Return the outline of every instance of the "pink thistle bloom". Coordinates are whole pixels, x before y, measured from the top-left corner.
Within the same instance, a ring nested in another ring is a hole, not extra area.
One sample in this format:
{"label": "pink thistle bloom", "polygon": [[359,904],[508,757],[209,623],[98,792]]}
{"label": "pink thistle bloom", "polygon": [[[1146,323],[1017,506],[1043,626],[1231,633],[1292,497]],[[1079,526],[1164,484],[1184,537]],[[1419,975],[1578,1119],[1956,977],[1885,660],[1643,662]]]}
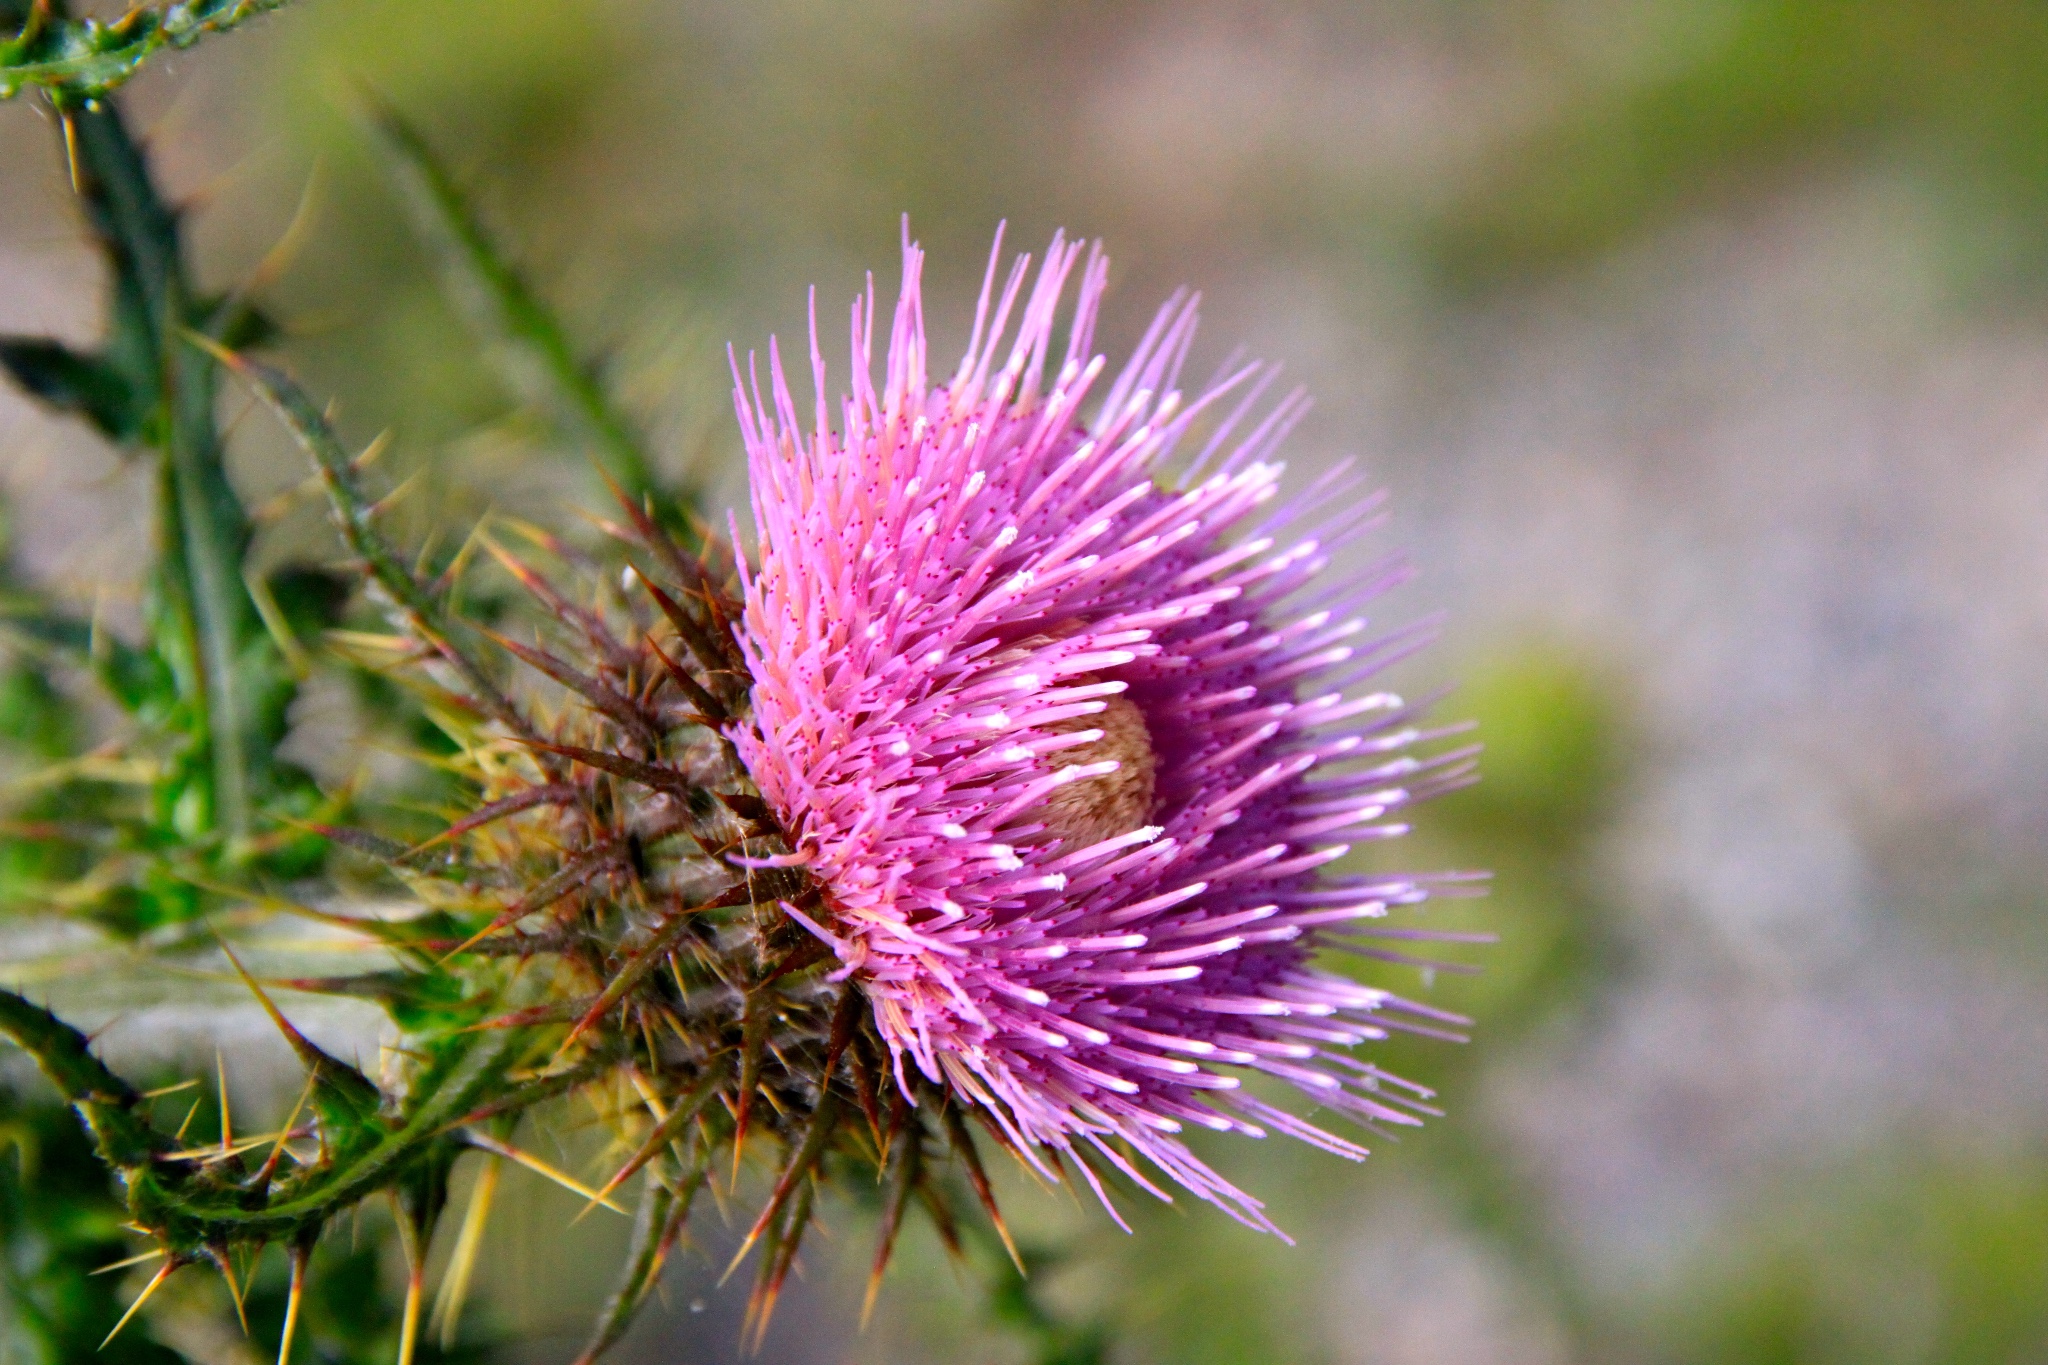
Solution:
{"label": "pink thistle bloom", "polygon": [[[756,381],[735,383],[759,536],[759,569],[744,573],[743,650],[753,675],[752,714],[732,738],[826,899],[822,918],[801,917],[863,988],[903,1085],[906,1064],[978,1104],[1027,1160],[1043,1149],[1099,1159],[1165,1199],[1113,1139],[1244,1223],[1271,1230],[1260,1204],[1213,1172],[1176,1137],[1186,1125],[1258,1135],[1275,1129],[1355,1159],[1365,1150],[1247,1092],[1241,1074],[1262,1071],[1365,1126],[1417,1124],[1430,1093],[1347,1054],[1395,1029],[1439,1035],[1462,1020],[1313,966],[1329,946],[1404,961],[1373,938],[1460,937],[1379,925],[1391,907],[1423,901],[1432,878],[1324,873],[1355,844],[1399,836],[1401,808],[1467,776],[1471,751],[1414,757],[1426,733],[1400,697],[1359,687],[1423,640],[1416,630],[1373,638],[1353,609],[1406,576],[1396,565],[1355,584],[1321,578],[1335,551],[1374,520],[1377,498],[1356,499],[1341,468],[1278,510],[1276,448],[1308,406],[1299,392],[1267,405],[1272,370],[1245,365],[1185,401],[1176,381],[1196,327],[1195,298],[1179,295],[1161,310],[1122,373],[1097,396],[1105,361],[1089,349],[1108,261],[1056,236],[1031,288],[1026,256],[998,283],[999,236],[964,359],[949,381],[930,382],[919,283],[922,252],[908,240],[882,389],[870,380],[873,286],[852,311],[852,385],[834,419],[813,317],[814,417],[805,431],[772,343],[767,401]],[[1079,296],[1062,351],[1055,353],[1055,315],[1078,264]]]}

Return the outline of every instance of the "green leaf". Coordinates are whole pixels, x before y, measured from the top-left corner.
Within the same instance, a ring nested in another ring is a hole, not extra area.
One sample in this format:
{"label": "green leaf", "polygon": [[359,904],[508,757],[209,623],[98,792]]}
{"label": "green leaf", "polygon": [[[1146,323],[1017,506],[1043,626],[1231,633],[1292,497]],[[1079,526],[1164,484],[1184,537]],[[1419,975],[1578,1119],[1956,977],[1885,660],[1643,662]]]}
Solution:
{"label": "green leaf", "polygon": [[129,711],[138,711],[153,701],[169,700],[175,683],[159,658],[64,612],[30,592],[8,589],[0,570],[0,628],[19,640],[65,656],[70,661],[89,668],[120,704]]}
{"label": "green leaf", "polygon": [[24,390],[61,411],[85,418],[111,440],[128,444],[141,434],[148,406],[140,400],[131,376],[102,358],[77,352],[55,341],[34,338],[0,337],[0,364]]}
{"label": "green leaf", "polygon": [[[394,969],[348,976],[291,979],[277,983],[298,991],[371,1000],[382,1006],[398,1026],[409,1033],[437,1027],[464,1027],[475,1023],[483,1011],[461,980],[449,972],[428,970],[414,971]],[[457,941],[467,933],[466,925],[442,934],[443,941]]]}
{"label": "green leaf", "polygon": [[[117,700],[148,723],[156,751],[171,756],[151,817],[188,843],[221,834],[220,853],[231,861],[248,858],[249,836],[274,832],[280,819],[301,818],[319,803],[308,775],[276,759],[298,684],[292,661],[268,628],[244,571],[252,525],[225,472],[215,412],[218,375],[214,358],[185,338],[196,321],[242,338],[261,335],[267,323],[244,302],[201,299],[187,279],[177,215],[156,191],[146,158],[110,100],[63,111],[80,204],[111,276],[105,342],[89,357],[46,342],[16,342],[0,353],[17,380],[86,416],[107,433],[159,452],[157,561],[148,579],[144,606],[152,640],[138,651],[36,606],[1,612],[23,632],[86,654]],[[309,846],[273,844],[275,870],[308,871]],[[190,5],[162,10],[167,24]]]}

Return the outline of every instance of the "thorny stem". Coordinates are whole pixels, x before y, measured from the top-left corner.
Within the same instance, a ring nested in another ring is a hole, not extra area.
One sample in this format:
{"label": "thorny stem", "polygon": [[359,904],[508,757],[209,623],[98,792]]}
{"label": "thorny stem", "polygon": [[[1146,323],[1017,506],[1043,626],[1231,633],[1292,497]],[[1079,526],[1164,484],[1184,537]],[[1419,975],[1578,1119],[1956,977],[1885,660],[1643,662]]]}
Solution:
{"label": "thorny stem", "polygon": [[[319,1229],[334,1215],[426,1164],[446,1168],[465,1147],[453,1130],[491,1094],[506,1090],[506,1074],[530,1050],[531,1041],[518,1030],[457,1035],[406,1094],[392,1120],[368,1114],[356,1132],[330,1137],[331,1160],[255,1202],[239,1184],[208,1183],[199,1167],[166,1157],[176,1144],[147,1123],[139,1094],[92,1056],[86,1036],[13,992],[0,990],[0,1030],[35,1057],[40,1067],[90,1126],[103,1159],[128,1177],[131,1209],[140,1224],[157,1232],[177,1257],[211,1245],[292,1239]],[[550,1093],[537,1087],[525,1092],[538,1096]]]}
{"label": "thorny stem", "polygon": [[113,23],[70,20],[60,0],[33,0],[0,8],[0,19],[12,19],[21,25],[14,38],[0,41],[0,99],[10,98],[25,88],[40,88],[78,102],[100,99],[124,82],[160,50],[188,48],[208,33],[225,31],[255,17],[282,7],[288,0],[180,0],[152,5],[138,5]]}
{"label": "thorny stem", "polygon": [[315,461],[345,541],[404,615],[409,629],[435,646],[460,675],[465,685],[498,721],[535,746],[543,747],[541,736],[460,644],[456,628],[404,561],[374,527],[374,502],[361,490],[353,460],[324,417],[298,386],[278,371],[255,360],[212,346],[215,357],[246,381]]}

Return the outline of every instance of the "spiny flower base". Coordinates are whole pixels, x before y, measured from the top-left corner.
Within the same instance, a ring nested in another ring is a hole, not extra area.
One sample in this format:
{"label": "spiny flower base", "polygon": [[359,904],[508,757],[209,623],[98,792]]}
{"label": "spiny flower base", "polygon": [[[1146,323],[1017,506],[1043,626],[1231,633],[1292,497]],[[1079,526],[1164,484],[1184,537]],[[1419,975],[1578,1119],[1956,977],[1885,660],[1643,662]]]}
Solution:
{"label": "spiny flower base", "polygon": [[[271,1243],[293,1257],[295,1295],[312,1245],[336,1217],[375,1193],[395,1194],[411,1266],[405,1356],[417,1339],[427,1249],[444,1210],[453,1164],[470,1150],[516,1161],[581,1188],[511,1142],[523,1114],[566,1096],[579,1096],[630,1142],[631,1154],[591,1198],[605,1203],[636,1174],[643,1178],[629,1262],[582,1358],[588,1362],[617,1340],[655,1285],[705,1182],[735,1172],[744,1154],[778,1149],[777,1175],[741,1251],[759,1256],[747,1327],[756,1345],[811,1222],[819,1185],[843,1177],[881,1188],[884,1207],[872,1274],[878,1283],[913,1198],[953,1244],[968,1189],[1001,1227],[972,1129],[989,1118],[935,1084],[897,1085],[861,987],[831,977],[829,952],[784,906],[822,914],[818,885],[800,870],[735,865],[773,862],[789,849],[722,732],[745,705],[748,681],[729,629],[738,609],[704,564],[629,503],[620,547],[637,566],[630,591],[586,582],[577,601],[493,543],[499,564],[527,587],[559,638],[555,649],[484,635],[446,614],[453,584],[420,581],[378,533],[354,467],[313,405],[282,375],[240,356],[225,356],[317,457],[347,538],[391,609],[395,635],[353,645],[383,662],[455,744],[450,763],[471,795],[436,837],[410,847],[355,829],[322,832],[377,862],[421,904],[411,918],[360,919],[268,898],[267,905],[358,934],[387,951],[400,970],[339,978],[249,981],[307,1067],[307,1090],[282,1134],[198,1150],[151,1125],[146,1099],[92,1056],[86,1037],[20,997],[0,992],[0,1028],[28,1049],[90,1124],[103,1156],[126,1182],[132,1224],[165,1253],[149,1292],[182,1266],[210,1264],[231,1280]],[[397,1069],[379,1084],[308,1042],[271,1004],[280,988],[378,999],[401,1029]],[[528,665],[527,682],[507,690],[480,644]],[[542,535],[545,547],[572,562],[586,562]]]}

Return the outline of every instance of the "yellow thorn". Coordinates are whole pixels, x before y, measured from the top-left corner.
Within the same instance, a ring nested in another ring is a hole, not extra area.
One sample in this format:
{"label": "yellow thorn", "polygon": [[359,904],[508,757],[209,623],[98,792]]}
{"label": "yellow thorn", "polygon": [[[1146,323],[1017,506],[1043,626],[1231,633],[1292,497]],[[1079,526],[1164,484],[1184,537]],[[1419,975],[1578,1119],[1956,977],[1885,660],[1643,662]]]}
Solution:
{"label": "yellow thorn", "polygon": [[[628,1078],[655,1119],[657,1128],[669,1122],[672,1111],[664,1105],[658,1094],[637,1068],[628,1070]],[[644,1147],[596,1192],[600,1198],[611,1194],[636,1172],[653,1159],[648,1147]],[[709,1097],[709,1092],[684,1097],[682,1104],[700,1112]],[[682,1162],[684,1132],[680,1130],[668,1138],[670,1149]],[[571,1224],[579,1222],[598,1204],[594,1201],[581,1210]],[[700,1088],[717,1083],[718,1075],[708,1075],[699,1082]],[[716,1196],[715,1182],[706,1182]]]}
{"label": "yellow thorn", "polygon": [[430,1326],[438,1325],[439,1342],[444,1353],[451,1351],[457,1338],[460,1317],[480,1249],[502,1166],[497,1156],[488,1154],[472,1191],[458,1239],[442,1281],[430,1321]]}
{"label": "yellow thorn", "polygon": [[576,1226],[595,1209],[601,1206],[612,1206],[605,1203],[624,1181],[614,1175],[602,1188],[595,1190],[587,1203],[571,1220],[570,1226]]}
{"label": "yellow thorn", "polygon": [[311,662],[304,648],[297,639],[267,580],[252,565],[245,566],[243,573],[244,585],[264,627],[283,656],[294,677],[303,681],[311,671]]}
{"label": "yellow thorn", "polygon": [[172,1151],[164,1154],[162,1159],[198,1161],[204,1163],[220,1160],[247,1152],[274,1140],[277,1134],[264,1133],[241,1141],[231,1147],[223,1149],[212,1143],[202,1146]]}
{"label": "yellow thorn", "polygon": [[[782,1215],[782,1208],[772,1198],[747,1235],[734,1257],[717,1283],[722,1287],[744,1260],[761,1236]],[[778,1181],[777,1193],[783,1192]]]}
{"label": "yellow thorn", "polygon": [[363,451],[351,460],[351,466],[354,471],[359,473],[367,469],[383,456],[392,446],[394,433],[392,429],[386,428],[370,441]]}
{"label": "yellow thorn", "polygon": [[435,964],[437,968],[445,968],[447,963],[466,952],[485,939],[503,931],[510,926],[497,924],[494,918],[493,922],[454,948]]}
{"label": "yellow thorn", "polygon": [[201,1098],[195,1098],[193,1103],[175,1135],[174,1140],[182,1141],[201,1103]]}
{"label": "yellow thorn", "polygon": [[272,1170],[285,1148],[285,1142],[291,1135],[294,1126],[307,1101],[312,1095],[318,1080],[317,1073],[310,1074],[295,1106],[277,1135],[276,1143],[260,1171],[266,1175]]}
{"label": "yellow thorn", "polygon": [[724,1285],[731,1277],[750,1251],[760,1235],[758,1227],[748,1235],[748,1236],[717,1282],[717,1287],[722,1289]]}
{"label": "yellow thorn", "polygon": [[[666,1121],[668,1117],[668,1112],[658,1093],[636,1066],[628,1071],[629,1080],[658,1125]],[[654,1055],[651,1037],[648,1041],[650,1055]]]}
{"label": "yellow thorn", "polygon": [[297,254],[310,229],[317,188],[321,177],[321,165],[317,161],[307,180],[293,217],[282,234],[236,292],[245,297],[266,287],[280,277]]}
{"label": "yellow thorn", "polygon": [[308,1255],[304,1248],[296,1248],[290,1253],[291,1279],[285,1318],[281,1336],[277,1365],[288,1365],[296,1331],[304,1286]]}
{"label": "yellow thorn", "polygon": [[628,1214],[627,1210],[586,1185],[538,1158],[511,1145],[469,1129],[464,1135],[470,1144],[482,1150],[506,1158],[550,1180],[584,1198],[621,1214]]}
{"label": "yellow thorn", "polygon": [[398,1359],[397,1365],[413,1365],[417,1342],[420,1304],[423,1286],[423,1267],[415,1264],[409,1273]]}
{"label": "yellow thorn", "polygon": [[60,120],[64,135],[70,180],[74,193],[82,193],[81,174],[78,144],[74,114],[69,110],[65,110],[60,113]]}
{"label": "yellow thorn", "polygon": [[196,1087],[201,1083],[197,1078],[187,1081],[153,1090],[144,1092],[141,1097],[146,1100],[151,1100]]}
{"label": "yellow thorn", "polygon": [[430,528],[422,540],[417,554],[413,562],[412,571],[416,578],[426,579],[426,567],[431,561],[432,555],[438,547],[442,531],[439,525]]}
{"label": "yellow thorn", "polygon": [[246,1315],[243,1291],[232,1269],[232,1250],[223,1250],[217,1255],[216,1264],[226,1283],[237,1311],[237,1316],[246,1339],[250,1334]]}
{"label": "yellow thorn", "polygon": [[180,1263],[175,1260],[168,1260],[136,1298],[100,1345],[101,1351],[116,1338],[127,1324],[146,1303]]}
{"label": "yellow thorn", "polygon": [[366,516],[373,519],[381,516],[419,486],[426,471],[420,470],[409,476],[369,506]]}
{"label": "yellow thorn", "polygon": [[447,582],[452,589],[466,570],[482,543],[489,521],[488,513],[476,525],[439,577]]}
{"label": "yellow thorn", "polygon": [[232,1144],[232,1136],[230,1102],[225,1077],[224,1056],[217,1046],[216,1051],[217,1074],[220,1108],[220,1147],[223,1156],[229,1155]]}
{"label": "yellow thorn", "polygon": [[267,525],[280,519],[298,502],[322,492],[323,486],[319,477],[315,474],[274,495],[249,511],[249,518],[258,524]]}
{"label": "yellow thorn", "polygon": [[166,1254],[161,1248],[155,1248],[97,1268],[89,1273],[92,1275],[102,1275],[139,1264]]}
{"label": "yellow thorn", "polygon": [[206,353],[218,362],[238,374],[248,375],[248,361],[215,339],[195,329],[188,328],[181,331],[183,339]]}
{"label": "yellow thorn", "polygon": [[1028,1271],[1017,1247],[1014,1242],[1005,1222],[998,1213],[991,1208],[986,1210],[1014,1266],[1021,1277],[1028,1277]]}

